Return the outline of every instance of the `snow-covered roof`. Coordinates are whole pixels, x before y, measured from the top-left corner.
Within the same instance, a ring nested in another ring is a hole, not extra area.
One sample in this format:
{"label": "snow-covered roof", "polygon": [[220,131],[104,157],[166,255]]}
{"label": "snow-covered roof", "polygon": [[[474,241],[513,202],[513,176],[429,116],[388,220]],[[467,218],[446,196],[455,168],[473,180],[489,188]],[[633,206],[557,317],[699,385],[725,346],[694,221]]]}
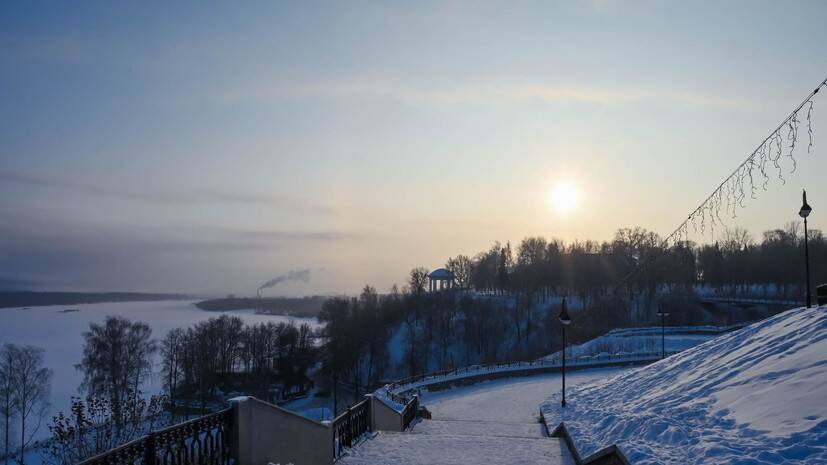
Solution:
{"label": "snow-covered roof", "polygon": [[432,279],[443,280],[454,279],[454,274],[450,271],[444,268],[438,268],[429,273],[428,277]]}

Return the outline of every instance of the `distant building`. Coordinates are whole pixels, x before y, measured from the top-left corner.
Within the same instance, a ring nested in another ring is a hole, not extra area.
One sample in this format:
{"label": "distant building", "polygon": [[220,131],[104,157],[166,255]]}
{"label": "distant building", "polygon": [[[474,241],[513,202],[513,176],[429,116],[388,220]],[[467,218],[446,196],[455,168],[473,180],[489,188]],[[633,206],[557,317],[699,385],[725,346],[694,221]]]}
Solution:
{"label": "distant building", "polygon": [[453,289],[455,286],[455,275],[450,271],[444,268],[438,268],[428,274],[429,282],[430,292],[435,292],[440,290]]}

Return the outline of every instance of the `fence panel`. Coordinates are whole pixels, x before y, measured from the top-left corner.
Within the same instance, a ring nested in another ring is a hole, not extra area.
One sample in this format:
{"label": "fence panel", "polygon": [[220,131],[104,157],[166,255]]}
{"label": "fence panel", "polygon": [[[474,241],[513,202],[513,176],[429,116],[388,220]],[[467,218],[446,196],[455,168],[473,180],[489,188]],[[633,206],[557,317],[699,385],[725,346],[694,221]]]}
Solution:
{"label": "fence panel", "polygon": [[416,418],[418,416],[419,404],[419,396],[414,396],[406,405],[402,413],[403,420],[403,424],[402,428],[404,432],[410,425]]}
{"label": "fence panel", "polygon": [[369,399],[365,399],[347,410],[334,420],[332,425],[334,433],[334,457],[339,458],[345,449],[351,447],[361,436],[371,430],[370,403]]}
{"label": "fence panel", "polygon": [[227,409],[163,429],[81,462],[80,465],[229,465],[232,463],[230,455],[232,422],[232,408]]}

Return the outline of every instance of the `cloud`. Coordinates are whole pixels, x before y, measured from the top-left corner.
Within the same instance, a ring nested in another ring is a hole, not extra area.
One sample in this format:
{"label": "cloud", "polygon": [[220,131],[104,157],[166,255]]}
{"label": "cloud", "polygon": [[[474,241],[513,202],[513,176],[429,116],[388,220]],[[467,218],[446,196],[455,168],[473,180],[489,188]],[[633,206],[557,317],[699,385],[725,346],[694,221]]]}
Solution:
{"label": "cloud", "polygon": [[250,230],[227,228],[212,227],[211,229],[225,235],[236,238],[240,240],[281,240],[290,241],[294,240],[303,241],[329,241],[353,239],[361,237],[361,234],[334,230]]}
{"label": "cloud", "polygon": [[358,236],[331,230],[296,231],[227,229],[219,227],[176,227],[80,223],[37,216],[30,213],[17,213],[0,210],[0,289],[146,290],[183,290],[216,291],[260,277],[261,270],[272,265],[272,256],[286,257],[296,250],[304,250],[302,241],[321,241],[308,249],[318,250],[323,244]]}
{"label": "cloud", "polygon": [[36,279],[26,278],[13,275],[0,275],[0,291],[20,291],[37,289],[43,286],[44,283]]}
{"label": "cloud", "polygon": [[319,205],[301,199],[250,193],[245,193],[203,189],[199,189],[159,192],[151,192],[131,191],[80,182],[62,177],[46,176],[0,171],[0,182],[44,188],[55,188],[63,190],[96,197],[115,198],[130,201],[184,205],[200,205],[225,204],[282,206],[317,214],[329,214],[334,212],[332,208]]}
{"label": "cloud", "polygon": [[271,82],[248,83],[234,86],[217,97],[223,102],[269,102],[290,99],[317,98],[338,99],[342,98],[371,99],[393,99],[412,106],[438,106],[468,104],[480,105],[501,104],[518,104],[534,101],[550,103],[575,103],[609,105],[619,105],[657,99],[693,106],[713,106],[725,107],[743,105],[743,102],[716,95],[698,93],[688,89],[676,88],[643,88],[616,86],[588,86],[576,84],[517,82],[467,82],[463,85],[449,84],[426,84],[395,79],[375,78],[360,78],[298,83],[277,81]]}

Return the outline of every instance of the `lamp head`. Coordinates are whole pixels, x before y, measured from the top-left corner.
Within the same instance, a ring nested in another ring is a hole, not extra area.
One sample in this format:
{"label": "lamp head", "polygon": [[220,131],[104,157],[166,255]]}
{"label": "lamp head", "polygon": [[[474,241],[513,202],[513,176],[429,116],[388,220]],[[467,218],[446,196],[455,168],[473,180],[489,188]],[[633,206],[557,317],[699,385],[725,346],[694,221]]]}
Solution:
{"label": "lamp head", "polygon": [[564,325],[568,325],[571,323],[571,319],[567,310],[567,303],[565,297],[562,301],[562,306],[561,311],[558,317],[559,321]]}
{"label": "lamp head", "polygon": [[803,191],[803,203],[801,208],[799,212],[799,216],[803,218],[807,218],[813,209],[808,205],[806,197],[806,191],[807,190]]}

